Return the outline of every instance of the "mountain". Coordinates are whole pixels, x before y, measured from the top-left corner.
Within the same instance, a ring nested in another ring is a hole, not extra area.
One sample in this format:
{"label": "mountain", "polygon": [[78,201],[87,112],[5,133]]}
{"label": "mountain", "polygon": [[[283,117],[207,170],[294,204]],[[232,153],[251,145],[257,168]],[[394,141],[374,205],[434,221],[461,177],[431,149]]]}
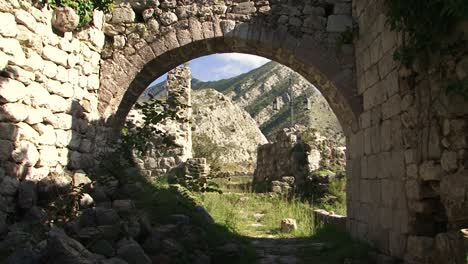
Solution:
{"label": "mountain", "polygon": [[195,157],[202,157],[206,158],[212,166],[218,166],[221,172],[252,173],[255,167],[257,156],[257,147],[268,142],[258,127],[254,119],[243,109],[221,93],[212,89],[203,89],[201,90],[192,90],[192,100],[193,110],[192,131],[193,153]]}
{"label": "mountain", "polygon": [[[262,131],[268,138],[272,138],[276,131],[282,128],[290,126],[290,106],[291,98],[288,91],[291,90],[293,95],[294,124],[299,124],[315,128],[323,135],[341,138],[342,134],[340,124],[325,99],[314,86],[297,73],[282,65],[275,62],[269,62],[261,67],[229,79],[225,79],[217,81],[205,82],[196,79],[192,79],[192,90],[200,90],[210,88],[221,92],[247,111],[254,119],[257,123]],[[141,98],[148,97],[149,95],[158,96],[164,95],[164,83],[160,83],[147,89]]]}

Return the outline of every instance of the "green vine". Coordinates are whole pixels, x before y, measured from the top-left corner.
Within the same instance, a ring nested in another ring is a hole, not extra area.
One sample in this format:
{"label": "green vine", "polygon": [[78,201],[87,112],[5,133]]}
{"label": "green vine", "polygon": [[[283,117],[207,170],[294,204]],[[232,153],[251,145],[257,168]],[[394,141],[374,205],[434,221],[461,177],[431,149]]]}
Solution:
{"label": "green vine", "polygon": [[77,13],[79,15],[80,19],[79,27],[84,27],[92,21],[93,13],[95,9],[103,11],[105,13],[110,13],[113,8],[113,0],[42,0],[46,3],[52,6],[57,7],[70,7],[74,9]]}
{"label": "green vine", "polygon": [[174,138],[161,129],[157,125],[167,120],[172,120],[182,122],[187,122],[187,118],[180,115],[180,111],[188,109],[190,106],[182,103],[183,91],[172,91],[177,95],[173,96],[169,96],[166,101],[162,100],[154,99],[134,106],[135,108],[140,110],[143,115],[144,125],[136,127],[130,124],[125,125],[122,131],[120,151],[128,157],[131,157],[132,150],[134,149],[144,154],[148,151],[150,146],[149,139],[159,138],[162,145],[169,146],[175,146]]}
{"label": "green vine", "polygon": [[466,0],[385,0],[385,11],[388,24],[393,31],[401,32],[405,34],[404,45],[394,52],[394,58],[406,66],[410,66],[416,59],[426,57],[426,53],[440,52],[446,50],[449,44],[445,42],[446,36],[452,32],[458,22],[468,18],[468,5]]}

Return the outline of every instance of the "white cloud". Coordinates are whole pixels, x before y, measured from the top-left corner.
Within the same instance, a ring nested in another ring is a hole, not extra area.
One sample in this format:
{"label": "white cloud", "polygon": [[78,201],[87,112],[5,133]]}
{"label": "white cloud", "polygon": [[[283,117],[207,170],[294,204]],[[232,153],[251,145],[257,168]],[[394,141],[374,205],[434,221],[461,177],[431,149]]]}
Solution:
{"label": "white cloud", "polygon": [[235,76],[249,71],[259,67],[269,62],[270,60],[265,58],[253,55],[248,54],[236,53],[225,53],[221,54],[212,55],[219,61],[223,62],[223,66],[212,70],[215,79],[227,78]]}

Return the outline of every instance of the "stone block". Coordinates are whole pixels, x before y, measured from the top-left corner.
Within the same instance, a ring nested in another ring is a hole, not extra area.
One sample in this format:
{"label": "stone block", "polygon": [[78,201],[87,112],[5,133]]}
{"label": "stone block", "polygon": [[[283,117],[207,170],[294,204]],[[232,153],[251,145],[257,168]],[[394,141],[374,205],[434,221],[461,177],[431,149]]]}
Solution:
{"label": "stone block", "polygon": [[16,144],[16,147],[12,154],[12,157],[15,162],[24,164],[29,167],[31,167],[35,166],[38,161],[40,157],[40,155],[36,147],[33,143],[26,141],[20,141],[20,142]]}
{"label": "stone block", "polygon": [[0,12],[0,21],[2,21],[2,27],[0,27],[0,35],[4,36],[5,37],[16,37],[17,33],[17,26],[14,15],[13,14]]}
{"label": "stone block", "polygon": [[434,162],[435,161],[427,161],[423,163],[422,164],[419,169],[419,174],[422,180],[427,181],[436,181],[440,180],[441,177],[443,172],[442,171],[442,167]]}
{"label": "stone block", "polygon": [[336,32],[341,33],[339,32],[344,32],[349,29],[347,28],[352,28],[353,25],[351,16],[347,15],[332,15],[328,17],[327,28],[327,32]]}
{"label": "stone block", "polygon": [[115,8],[112,14],[112,23],[116,24],[123,23],[130,23],[134,22],[135,18],[135,13],[131,8],[127,7],[117,7],[119,8]]}
{"label": "stone block", "polygon": [[376,179],[374,178],[379,178],[378,174],[379,175],[381,171],[381,161],[379,155],[371,155],[367,157],[367,178]]}
{"label": "stone block", "polygon": [[442,155],[441,161],[441,165],[444,171],[448,172],[452,172],[456,170],[458,167],[458,155],[456,152],[445,150]]}
{"label": "stone block", "polygon": [[371,192],[371,185],[370,180],[360,180],[360,187],[359,185],[360,193],[360,201],[366,203],[370,203],[374,201],[372,201]]}
{"label": "stone block", "polygon": [[382,180],[380,181],[381,187],[380,186],[381,194],[381,199],[380,199],[382,203],[385,207],[393,208],[393,205],[394,195],[396,195],[396,192],[394,192],[394,182],[390,180]]}
{"label": "stone block", "polygon": [[434,242],[434,238],[430,237],[416,236],[409,236],[408,239],[407,246],[407,250],[408,254],[417,258],[423,259],[431,255],[433,251]]}
{"label": "stone block", "polygon": [[23,104],[19,103],[7,103],[0,106],[0,121],[4,120],[5,121],[20,122],[26,120],[28,117],[30,108],[27,106]]}
{"label": "stone block", "polygon": [[336,3],[334,6],[334,8],[333,13],[339,15],[351,15],[351,3]]}
{"label": "stone block", "polygon": [[44,58],[51,61],[61,65],[65,67],[67,67],[68,63],[68,53],[53,46],[49,45],[48,45],[43,48],[43,54],[42,54]]}
{"label": "stone block", "polygon": [[17,23],[25,26],[29,29],[34,32],[36,32],[37,28],[37,22],[36,20],[31,14],[24,10],[20,9],[19,9],[15,11],[14,15]]}
{"label": "stone block", "polygon": [[382,151],[388,151],[392,150],[392,145],[393,147],[392,140],[392,124],[391,120],[386,120],[382,123],[381,128],[381,143]]}
{"label": "stone block", "polygon": [[382,116],[384,120],[388,119],[400,113],[401,111],[401,97],[397,94],[389,98],[382,106]]}

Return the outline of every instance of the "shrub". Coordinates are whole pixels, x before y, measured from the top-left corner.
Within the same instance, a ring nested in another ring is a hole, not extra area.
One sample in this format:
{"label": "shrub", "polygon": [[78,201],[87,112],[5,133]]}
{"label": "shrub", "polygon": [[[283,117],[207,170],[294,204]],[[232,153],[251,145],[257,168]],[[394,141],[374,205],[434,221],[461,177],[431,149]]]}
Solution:
{"label": "shrub", "polygon": [[85,26],[91,21],[93,16],[93,12],[95,9],[103,11],[104,13],[108,13],[112,11],[113,7],[113,0],[43,0],[43,2],[55,7],[70,7],[74,9],[77,13],[80,18],[79,28]]}

